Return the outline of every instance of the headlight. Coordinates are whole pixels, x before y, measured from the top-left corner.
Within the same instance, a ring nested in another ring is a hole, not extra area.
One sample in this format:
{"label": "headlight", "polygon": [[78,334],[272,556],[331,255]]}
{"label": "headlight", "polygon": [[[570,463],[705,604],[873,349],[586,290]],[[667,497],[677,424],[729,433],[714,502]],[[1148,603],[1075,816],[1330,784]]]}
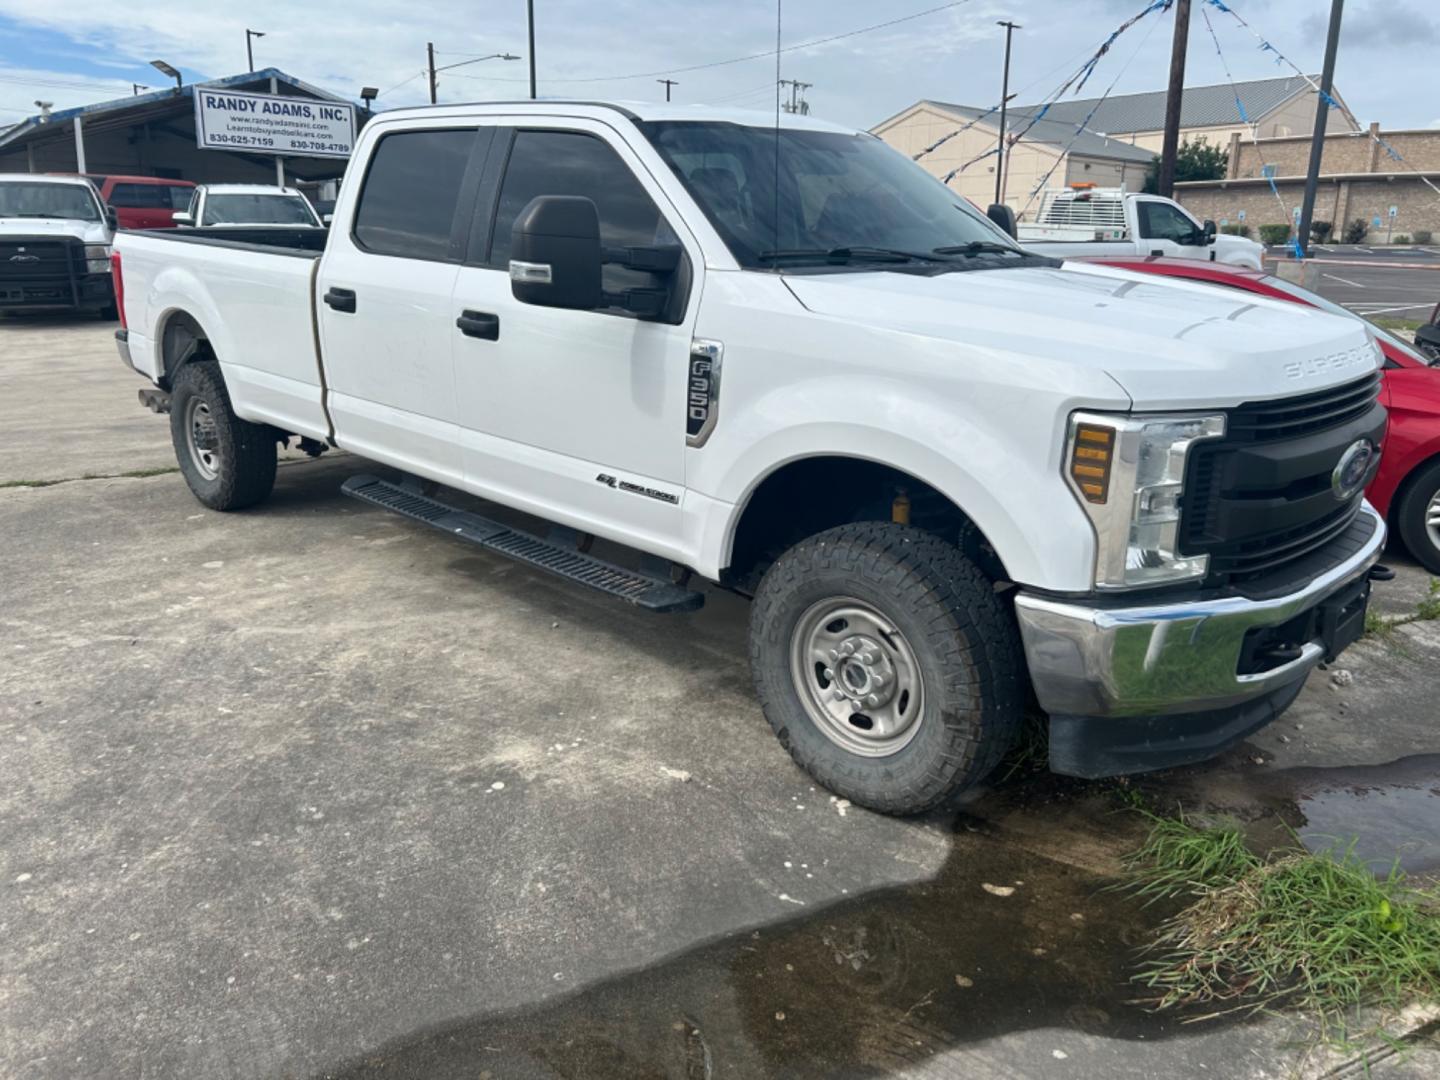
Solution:
{"label": "headlight", "polygon": [[110,246],[101,244],[86,244],[84,248],[87,273],[108,273],[110,269],[109,261],[111,250]]}
{"label": "headlight", "polygon": [[1224,415],[1127,417],[1077,413],[1070,420],[1064,470],[1073,490],[1092,522],[1097,540],[1095,581],[1098,588],[1123,588],[1163,584],[1204,577],[1208,567],[1208,556],[1182,556],[1178,551],[1180,512],[1187,455],[1192,445],[1200,439],[1220,437],[1226,432]]}

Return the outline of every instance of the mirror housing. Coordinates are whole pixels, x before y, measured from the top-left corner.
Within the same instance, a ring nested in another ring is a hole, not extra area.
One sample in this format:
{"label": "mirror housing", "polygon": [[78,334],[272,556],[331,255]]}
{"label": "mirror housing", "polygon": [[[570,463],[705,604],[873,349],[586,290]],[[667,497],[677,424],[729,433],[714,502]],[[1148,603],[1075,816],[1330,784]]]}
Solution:
{"label": "mirror housing", "polygon": [[178,226],[194,224],[194,220],[191,214],[187,211],[174,211],[172,214],[172,220],[174,225]]}
{"label": "mirror housing", "polygon": [[334,215],[331,213],[326,213],[320,216],[323,224],[328,227],[332,224]]}
{"label": "mirror housing", "polygon": [[1204,219],[1202,232],[1204,245],[1210,245],[1214,243],[1217,235],[1217,228],[1215,222],[1210,219]]}
{"label": "mirror housing", "polygon": [[105,208],[105,218],[108,228],[112,231],[118,230],[118,218],[117,213],[114,207],[107,204]]}
{"label": "mirror housing", "polygon": [[1017,219],[1014,210],[1005,204],[995,203],[989,206],[986,211],[986,216],[1003,231],[1013,239],[1018,239],[1018,232]]}
{"label": "mirror housing", "polygon": [[577,310],[592,310],[604,306],[601,279],[603,257],[597,209],[591,198],[550,195],[533,198],[516,218],[512,230],[511,260],[509,266],[512,294],[521,303]]}

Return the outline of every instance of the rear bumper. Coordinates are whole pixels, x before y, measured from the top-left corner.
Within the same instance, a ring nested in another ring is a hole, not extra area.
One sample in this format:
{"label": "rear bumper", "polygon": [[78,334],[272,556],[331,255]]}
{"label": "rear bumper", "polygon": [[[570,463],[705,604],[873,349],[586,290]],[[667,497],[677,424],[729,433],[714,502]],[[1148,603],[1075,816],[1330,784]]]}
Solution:
{"label": "rear bumper", "polygon": [[1293,699],[1311,668],[1342,650],[1363,628],[1369,569],[1377,561],[1385,539],[1385,524],[1368,504],[1362,507],[1356,530],[1330,545],[1326,568],[1278,595],[1228,596],[1209,600],[1129,606],[1075,603],[1022,592],[1015,601],[1030,672],[1040,704],[1052,717],[1052,768],[1080,775],[1107,775],[1169,766],[1207,758],[1275,717]]}

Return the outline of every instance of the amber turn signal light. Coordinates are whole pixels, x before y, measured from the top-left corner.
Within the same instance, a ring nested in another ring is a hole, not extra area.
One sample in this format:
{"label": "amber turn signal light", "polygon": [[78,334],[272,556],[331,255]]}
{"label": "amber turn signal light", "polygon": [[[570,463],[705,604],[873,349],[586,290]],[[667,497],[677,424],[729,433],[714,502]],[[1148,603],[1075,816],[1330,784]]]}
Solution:
{"label": "amber turn signal light", "polygon": [[1115,439],[1114,429],[1084,423],[1076,425],[1070,468],[1071,476],[1085,499],[1091,503],[1104,504],[1107,499]]}

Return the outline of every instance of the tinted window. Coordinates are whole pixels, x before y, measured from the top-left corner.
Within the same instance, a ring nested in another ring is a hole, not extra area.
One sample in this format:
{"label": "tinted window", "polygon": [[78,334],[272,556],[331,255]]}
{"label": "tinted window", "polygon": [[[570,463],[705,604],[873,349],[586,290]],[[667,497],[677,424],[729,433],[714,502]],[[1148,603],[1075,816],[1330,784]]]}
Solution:
{"label": "tinted window", "polygon": [[171,209],[172,205],[168,193],[168,189],[162,186],[127,183],[116,183],[112,189],[108,201],[113,206],[122,208]]}
{"label": "tinted window", "polygon": [[1012,246],[1009,239],[957,194],[873,136],[824,131],[764,128],[712,122],[651,122],[641,127],[702,209],[742,266],[770,268],[783,256],[785,266],[801,265],[799,258],[811,253],[823,264],[828,250],[846,247],[875,247],[925,254],[938,247],[963,246],[975,242]]}
{"label": "tinted window", "polygon": [[1197,231],[1193,222],[1175,207],[1166,203],[1146,201],[1140,201],[1138,205],[1139,223],[1143,238],[1182,241],[1189,239]]}
{"label": "tinted window", "polygon": [[[500,268],[509,266],[513,221],[533,198],[543,195],[583,196],[594,200],[598,210],[602,245],[608,247],[645,247],[678,244],[678,240],[631,170],[609,145],[593,135],[554,131],[520,131],[516,135],[500,194],[489,265]],[[606,291],[620,292],[629,288],[652,288],[657,284],[654,275],[614,265],[605,265],[601,284]]]}
{"label": "tinted window", "polygon": [[451,255],[451,234],[463,178],[476,135],[475,131],[404,131],[382,137],[372,157],[355,218],[354,236],[361,245],[373,253],[442,261]]}
{"label": "tinted window", "polygon": [[305,225],[311,226],[319,224],[304,199],[298,196],[255,194],[218,194],[210,193],[204,203],[204,225],[245,224]]}
{"label": "tinted window", "polygon": [[177,210],[186,210],[190,204],[194,189],[186,186],[171,186],[167,185],[162,188],[168,195],[171,208]]}

